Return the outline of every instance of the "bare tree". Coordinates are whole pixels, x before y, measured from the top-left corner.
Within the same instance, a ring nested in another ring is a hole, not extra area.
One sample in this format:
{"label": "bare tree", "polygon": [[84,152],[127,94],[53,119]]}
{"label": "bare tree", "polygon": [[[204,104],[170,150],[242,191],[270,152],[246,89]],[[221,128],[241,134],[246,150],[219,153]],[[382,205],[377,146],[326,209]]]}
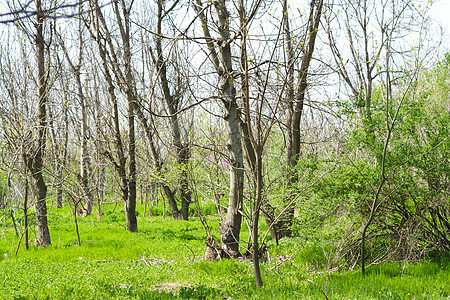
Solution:
{"label": "bare tree", "polygon": [[229,253],[230,256],[235,256],[239,254],[239,240],[242,217],[241,213],[243,197],[244,179],[244,167],[242,141],[240,130],[240,117],[239,108],[236,98],[236,89],[233,76],[233,68],[231,48],[232,39],[229,28],[230,20],[225,0],[219,0],[212,3],[215,7],[217,22],[215,30],[218,32],[217,43],[215,43],[210,31],[211,24],[209,24],[205,13],[205,8],[200,0],[196,0],[193,6],[198,15],[202,25],[203,34],[211,60],[217,73],[219,82],[219,95],[226,112],[224,119],[226,121],[228,128],[230,159],[230,186],[228,208],[227,214],[220,227],[221,241],[225,250]]}
{"label": "bare tree", "polygon": [[[167,60],[164,56],[162,45],[162,26],[164,18],[170,11],[174,9],[177,3],[173,5],[166,11],[163,10],[165,0],[157,0],[157,29],[155,37],[157,58],[154,58],[157,72],[159,77],[163,95],[165,101],[170,115],[170,121],[176,160],[181,171],[181,174],[179,180],[181,204],[181,210],[177,213],[172,203],[171,206],[172,213],[176,219],[188,220],[189,210],[189,205],[191,201],[191,192],[189,188],[189,184],[187,170],[187,164],[189,163],[190,151],[189,143],[183,142],[180,127],[180,108],[183,86],[177,86],[174,88],[175,92],[174,93],[170,91],[169,82],[167,74]],[[177,83],[181,85],[180,79]],[[180,74],[174,76],[180,77]]]}
{"label": "bare tree", "polygon": [[[100,55],[108,88],[108,93],[113,109],[113,127],[117,159],[108,151],[106,153],[114,166],[119,176],[127,223],[127,230],[134,232],[138,232],[136,214],[135,210],[136,206],[136,149],[135,126],[135,115],[136,97],[134,79],[132,74],[131,55],[130,32],[130,14],[132,5],[127,7],[122,1],[121,6],[116,2],[113,3],[113,10],[119,29],[120,36],[123,49],[123,53],[117,53],[117,49],[114,45],[111,37],[111,33],[99,5],[96,1],[90,1],[91,12],[90,21],[94,27],[89,27],[90,33],[96,40]],[[115,87],[112,74],[116,76],[122,90],[125,93],[127,101],[128,140],[128,163],[129,169],[127,175],[127,160],[124,143],[122,139],[119,118],[118,100],[115,91]],[[119,57],[123,57],[123,62],[124,70],[120,69]]]}
{"label": "bare tree", "polygon": [[[321,18],[324,0],[311,0],[310,5],[309,16],[307,26],[307,31],[303,37],[302,44],[304,44],[304,52],[302,55],[297,77],[297,82],[294,81],[294,74],[295,62],[298,55],[293,46],[287,8],[288,8],[287,1],[283,1],[283,28],[286,47],[287,67],[287,82],[285,100],[285,104],[287,108],[288,142],[287,156],[288,172],[288,190],[292,190],[298,184],[298,178],[297,165],[299,161],[301,152],[301,121],[304,109],[306,93],[308,86],[309,69],[313,55]],[[290,228],[294,215],[294,207],[291,205],[281,220],[276,226],[277,239],[291,234]],[[289,195],[285,202],[286,206],[290,204],[293,195]]]}
{"label": "bare tree", "polygon": [[46,47],[44,37],[44,28],[45,16],[43,12],[42,4],[41,0],[35,0],[36,10],[36,38],[35,36],[38,73],[38,129],[37,138],[34,151],[28,159],[28,170],[31,172],[32,178],[31,182],[36,199],[35,203],[36,219],[36,228],[37,234],[35,244],[46,247],[51,244],[50,234],[47,219],[47,187],[43,175],[43,158],[45,149],[47,130],[47,113],[46,108],[48,100],[48,71],[45,66],[45,55]]}
{"label": "bare tree", "polygon": [[[86,204],[84,210],[80,213],[84,216],[92,214],[93,200],[92,188],[89,183],[92,171],[91,168],[91,161],[88,146],[90,135],[88,124],[88,102],[86,96],[87,91],[83,91],[83,85],[81,75],[81,70],[83,63],[83,52],[84,44],[82,28],[83,23],[82,23],[81,18],[78,23],[78,31],[79,35],[78,40],[78,60],[76,66],[70,57],[70,56],[64,42],[59,35],[59,41],[71,71],[75,79],[77,90],[77,94],[81,111],[81,147],[80,170],[79,178],[84,194],[84,198],[86,198]],[[78,8],[82,10],[82,5]],[[87,75],[86,80],[87,82]]]}

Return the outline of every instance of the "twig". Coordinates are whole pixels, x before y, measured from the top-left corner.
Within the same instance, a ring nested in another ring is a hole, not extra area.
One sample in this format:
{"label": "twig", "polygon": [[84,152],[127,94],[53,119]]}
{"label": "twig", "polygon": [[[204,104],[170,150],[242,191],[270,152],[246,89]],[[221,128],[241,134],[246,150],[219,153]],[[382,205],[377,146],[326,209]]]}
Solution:
{"label": "twig", "polygon": [[191,252],[193,255],[193,257],[190,261],[185,267],[189,266],[195,259],[195,254],[193,250],[186,244],[184,244]]}
{"label": "twig", "polygon": [[318,286],[315,282],[310,279],[307,279],[305,280],[311,283],[319,289],[319,290],[324,296],[326,300],[330,300],[329,299],[326,293],[324,292],[322,288]]}
{"label": "twig", "polygon": [[294,255],[301,249],[296,250],[293,254],[292,254],[288,256],[287,257],[287,258],[283,260],[278,263],[273,267],[272,268],[271,270],[273,270],[277,268],[281,265],[284,264],[284,263],[292,260]]}
{"label": "twig", "polygon": [[146,265],[150,267],[152,265],[150,265],[145,257],[145,253],[144,251],[143,256],[141,260],[146,264]]}

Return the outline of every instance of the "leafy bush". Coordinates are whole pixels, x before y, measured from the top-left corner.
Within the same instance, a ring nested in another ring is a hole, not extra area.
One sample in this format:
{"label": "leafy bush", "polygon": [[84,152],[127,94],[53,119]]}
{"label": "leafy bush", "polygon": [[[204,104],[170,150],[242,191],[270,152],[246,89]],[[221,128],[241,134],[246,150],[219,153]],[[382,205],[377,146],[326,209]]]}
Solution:
{"label": "leafy bush", "polygon": [[[303,187],[311,186],[302,195],[297,204],[299,212],[298,219],[293,226],[294,234],[305,239],[326,241],[330,252],[335,252],[337,264],[346,264],[353,265],[358,258],[361,232],[363,225],[369,217],[371,205],[381,181],[382,167],[385,169],[386,179],[380,191],[373,223],[369,229],[368,258],[373,262],[390,259],[417,259],[430,251],[445,253],[450,251],[450,224],[448,220],[450,213],[450,86],[447,80],[450,73],[450,55],[434,69],[424,73],[410,91],[403,91],[400,85],[397,96],[386,105],[386,93],[381,86],[375,88],[372,99],[371,118],[362,118],[357,103],[350,101],[344,106],[341,112],[353,122],[348,131],[343,153],[324,158],[311,155],[304,157],[298,166],[300,174],[304,174],[303,179]],[[391,121],[403,96],[403,102],[388,145],[383,166],[382,162],[387,131],[386,124]]]}

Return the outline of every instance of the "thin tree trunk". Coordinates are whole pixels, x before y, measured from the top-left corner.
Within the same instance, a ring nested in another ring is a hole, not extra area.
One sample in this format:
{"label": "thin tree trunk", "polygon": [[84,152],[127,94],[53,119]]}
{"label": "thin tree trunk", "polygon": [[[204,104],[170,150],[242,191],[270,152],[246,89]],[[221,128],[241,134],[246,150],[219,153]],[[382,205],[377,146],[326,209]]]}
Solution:
{"label": "thin tree trunk", "polygon": [[[131,55],[129,29],[129,14],[130,10],[122,6],[125,19],[125,26],[122,22],[117,1],[113,3],[113,8],[117,19],[124,48],[124,61],[126,78],[124,77],[117,62],[117,56],[111,40],[111,36],[100,8],[98,2],[94,1],[91,3],[95,12],[95,35],[92,31],[91,34],[96,40],[103,66],[105,77],[108,87],[108,91],[113,108],[113,129],[118,161],[115,160],[111,153],[106,153],[109,157],[119,175],[123,201],[127,223],[127,230],[134,232],[138,232],[136,214],[135,210],[136,206],[136,175],[135,140],[135,127],[134,114],[136,103],[135,95],[133,93],[134,83],[132,79],[131,68]],[[128,107],[128,125],[129,145],[128,149],[129,165],[129,176],[127,176],[126,159],[123,142],[121,136],[119,120],[119,113],[117,99],[115,95],[115,89],[108,62],[107,56],[113,56],[113,62],[112,66],[116,76],[122,84],[127,97]],[[101,43],[105,40],[109,47],[111,52],[107,53],[106,44]],[[100,32],[100,26],[103,26],[105,38]]]}
{"label": "thin tree trunk", "polygon": [[[109,68],[106,56],[106,51],[105,46],[101,43],[101,39],[99,31],[99,28],[97,28],[98,32],[98,36],[96,38],[97,43],[99,47],[99,53],[102,60],[103,67],[104,69],[104,73],[108,88],[108,92],[111,103],[113,107],[113,121],[114,141],[116,146],[116,150],[118,158],[118,162],[114,159],[110,153],[106,153],[113,164],[115,168],[118,173],[120,180],[120,185],[122,194],[122,198],[125,203],[128,198],[128,182],[126,176],[126,172],[125,168],[126,160],[124,153],[122,140],[121,138],[119,120],[119,115],[116,96],[115,95],[115,89]],[[97,5],[96,9],[97,13],[100,9]]]}
{"label": "thin tree trunk", "polygon": [[252,221],[252,238],[253,242],[252,247],[252,252],[254,271],[256,283],[258,288],[262,287],[263,284],[260,269],[259,244],[258,240],[258,236],[259,230],[258,230],[260,210],[262,205],[263,199],[262,191],[263,187],[262,170],[262,148],[256,151],[257,158],[256,175],[255,173],[256,181],[256,195],[255,206]]}
{"label": "thin tree trunk", "polygon": [[[88,147],[89,138],[87,117],[87,113],[86,109],[87,103],[86,98],[84,95],[81,83],[80,73],[78,68],[78,72],[76,72],[76,79],[80,101],[81,106],[82,128],[82,143],[81,162],[80,166],[81,170],[80,174],[82,187],[87,201],[85,210],[84,215],[91,215],[92,211],[93,203],[93,197],[90,185],[89,184],[89,179],[91,171],[90,157]],[[87,78],[86,80],[86,91],[87,89]]]}
{"label": "thin tree trunk", "polygon": [[246,138],[251,145],[251,149],[254,150],[255,158],[252,165],[252,173],[254,177],[256,194],[252,219],[251,233],[252,239],[252,253],[254,272],[257,287],[261,288],[263,284],[260,269],[259,244],[258,240],[259,232],[259,218],[263,200],[263,185],[262,162],[263,149],[265,141],[262,137],[263,135],[261,131],[261,117],[260,113],[256,118],[257,119],[256,132],[257,137],[255,139],[255,133],[252,128],[250,104],[249,73],[247,47],[247,25],[248,21],[244,5],[244,1],[240,0],[239,5],[239,11],[241,30],[241,69],[243,74],[242,83],[242,97],[245,110],[245,115],[247,128],[246,132],[247,136]]}
{"label": "thin tree trunk", "polygon": [[143,127],[150,146],[150,151],[152,155],[155,162],[155,167],[159,177],[161,178],[161,185],[166,196],[168,200],[169,205],[173,218],[177,220],[180,219],[180,211],[177,205],[174,193],[165,181],[162,163],[158,151],[157,151],[150,126],[148,125],[148,121],[139,106],[136,106],[136,111],[137,115],[141,122],[142,127]]}
{"label": "thin tree trunk", "polygon": [[128,197],[125,201],[125,210],[127,225],[127,230],[131,232],[138,232],[136,213],[136,200],[137,196],[136,181],[136,149],[135,126],[135,107],[137,102],[134,88],[135,86],[132,73],[131,59],[130,30],[130,21],[129,19],[131,7],[127,8],[125,7],[125,3],[122,3],[122,9],[124,20],[122,21],[119,9],[118,2],[114,2],[114,8],[123,44],[126,88],[125,86],[128,105],[128,131],[129,139],[128,152],[129,160],[128,193]]}
{"label": "thin tree trunk", "polygon": [[[293,79],[293,65],[295,60],[291,42],[289,24],[287,12],[287,4],[285,0],[283,7],[284,29],[287,46],[286,48],[288,61],[287,96],[288,120],[289,129],[288,140],[287,160],[288,166],[288,181],[287,179],[288,190],[294,189],[298,182],[297,166],[300,156],[301,134],[300,125],[303,112],[305,96],[306,90],[308,86],[307,79],[309,68],[313,53],[322,11],[323,4],[323,0],[311,1],[310,8],[308,37],[308,42],[306,46],[304,55],[302,58],[298,78],[297,90],[294,96]],[[278,229],[279,236],[278,238],[291,235],[291,227],[294,215],[294,207],[290,207],[285,213]],[[289,195],[285,202],[286,204],[291,202],[292,195]]]}
{"label": "thin tree trunk", "polygon": [[80,181],[86,200],[86,205],[82,215],[86,216],[92,214],[93,201],[93,197],[90,185],[89,184],[89,180],[91,172],[91,165],[88,145],[89,143],[89,132],[87,110],[88,105],[86,96],[88,92],[88,76],[85,80],[85,91],[83,91],[83,87],[80,70],[83,59],[83,42],[81,26],[81,19],[79,25],[79,34],[78,61],[77,65],[75,65],[69,55],[64,43],[61,38],[60,43],[76,82],[77,90],[81,112],[81,147],[80,170]]}
{"label": "thin tree trunk", "polygon": [[[67,94],[65,91],[64,96],[63,110],[62,113],[64,120],[63,141],[62,150],[60,145],[57,146],[58,152],[63,152],[57,154],[58,163],[57,174],[58,181],[57,192],[57,208],[62,208],[63,196],[64,172],[68,152],[69,130],[68,104]],[[56,145],[56,133],[53,133],[54,138],[55,138],[54,142]],[[67,85],[67,82],[64,82],[64,85]],[[54,128],[52,125],[52,131]]]}
{"label": "thin tree trunk", "polygon": [[95,106],[95,115],[96,137],[96,158],[97,162],[96,177],[96,186],[95,184],[96,191],[96,195],[98,203],[98,217],[101,217],[103,214],[102,209],[102,205],[104,198],[105,172],[105,168],[102,157],[103,150],[102,131],[102,124],[101,120],[102,116],[101,111],[101,106],[98,91],[98,87],[97,82],[94,76]]}
{"label": "thin tree trunk", "polygon": [[133,98],[128,98],[128,114],[129,136],[129,176],[129,194],[128,199],[125,203],[125,209],[127,225],[127,230],[131,232],[138,232],[136,212],[136,197],[137,193],[136,186],[136,158],[135,131],[134,108],[133,110],[135,104]]}
{"label": "thin tree trunk", "polygon": [[23,209],[24,221],[25,247],[27,251],[29,248],[28,228],[28,190],[29,192],[28,183],[28,174],[26,174],[25,181],[25,187],[24,204]]}
{"label": "thin tree trunk", "polygon": [[158,14],[156,42],[157,58],[156,64],[165,101],[169,111],[173,140],[177,162],[181,170],[181,173],[179,178],[181,203],[180,217],[184,220],[188,220],[189,206],[191,202],[191,192],[189,188],[189,182],[186,168],[189,161],[190,152],[189,145],[183,143],[181,137],[179,122],[179,116],[178,112],[179,108],[179,98],[172,95],[170,91],[167,76],[167,70],[165,60],[163,54],[161,36],[162,32],[163,8],[163,4],[164,0],[158,0]]}
{"label": "thin tree trunk", "polygon": [[[56,186],[57,191],[56,192],[56,208],[62,208],[63,181],[64,159],[63,161],[61,150],[63,147],[58,141],[57,133],[55,127],[53,120],[53,115],[51,110],[49,109],[48,113],[49,115],[49,126],[51,130],[52,143],[54,147],[55,157],[55,170],[57,183]],[[63,109],[63,116],[64,114],[64,107]]]}

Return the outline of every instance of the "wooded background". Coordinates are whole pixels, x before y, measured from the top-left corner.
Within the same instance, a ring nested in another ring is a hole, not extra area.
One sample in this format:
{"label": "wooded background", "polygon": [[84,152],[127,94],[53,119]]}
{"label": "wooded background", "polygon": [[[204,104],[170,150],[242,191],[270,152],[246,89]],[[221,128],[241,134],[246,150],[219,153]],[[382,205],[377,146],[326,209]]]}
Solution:
{"label": "wooded background", "polygon": [[[22,230],[28,246],[29,218],[35,228],[35,244],[44,247],[51,244],[51,229],[48,224],[47,205],[72,207],[75,216],[103,215],[102,205],[107,202],[123,203],[128,231],[138,232],[137,202],[145,200],[146,213],[163,201],[174,220],[187,220],[193,216],[203,218],[205,205],[214,203],[216,216],[220,217],[220,248],[224,257],[252,257],[258,286],[262,285],[258,262],[268,237],[275,240],[297,236],[325,240],[332,254],[331,264],[352,269],[361,265],[363,275],[366,264],[389,260],[416,260],[430,253],[443,253],[450,250],[449,196],[450,120],[449,75],[450,57],[440,45],[443,35],[428,16],[431,1],[359,0],[264,1],[260,0],[170,1],[11,1],[2,1],[8,11],[1,14],[0,87],[0,153],[0,204],[4,218],[24,215],[23,223],[12,221]],[[252,233],[248,242],[240,239],[241,226],[247,226]],[[268,225],[269,233],[258,231],[260,215]],[[207,235],[215,235],[204,223]]]}

